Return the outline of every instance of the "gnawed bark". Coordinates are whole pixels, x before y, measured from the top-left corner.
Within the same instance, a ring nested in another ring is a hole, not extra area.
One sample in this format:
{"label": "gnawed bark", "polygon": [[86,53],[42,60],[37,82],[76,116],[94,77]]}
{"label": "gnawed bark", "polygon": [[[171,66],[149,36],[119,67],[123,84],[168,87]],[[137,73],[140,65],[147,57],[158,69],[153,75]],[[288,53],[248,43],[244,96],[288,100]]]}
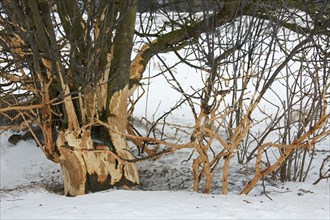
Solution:
{"label": "gnawed bark", "polygon": [[[330,119],[330,114],[326,114],[325,107],[323,113],[319,120],[304,134],[300,137],[295,140],[289,145],[278,144],[270,143],[266,143],[261,146],[258,150],[258,154],[256,163],[256,167],[255,169],[256,173],[254,177],[245,187],[240,194],[248,194],[257,183],[261,179],[265,176],[276,170],[285,160],[289,156],[293,149],[299,148],[303,148],[310,149],[316,144],[318,140],[330,134],[330,130],[325,131],[318,135],[312,138],[310,137],[318,130]],[[261,166],[261,155],[266,147],[270,147],[268,146],[284,149],[281,155],[274,164],[270,166],[263,170]],[[308,140],[306,144],[306,140]]]}
{"label": "gnawed bark", "polygon": [[114,152],[111,151],[107,145],[96,145],[92,140],[90,130],[82,129],[77,131],[68,130],[59,132],[57,142],[56,144],[61,155],[59,159],[64,177],[64,185],[65,195],[70,196],[75,196],[97,191],[108,189],[114,186],[131,186],[139,183],[138,172],[134,163],[129,163],[124,159],[132,159],[124,135],[116,135],[111,132],[110,131],[113,142]]}
{"label": "gnawed bark", "polygon": [[[64,193],[68,196],[73,196],[82,195],[90,192],[94,192],[108,189],[117,186],[131,186],[139,183],[134,180],[136,168],[134,164],[124,161],[115,154],[104,147],[104,149],[80,150],[76,150],[73,148],[62,146],[61,153],[60,162],[64,178]],[[126,155],[120,155],[123,157]]]}

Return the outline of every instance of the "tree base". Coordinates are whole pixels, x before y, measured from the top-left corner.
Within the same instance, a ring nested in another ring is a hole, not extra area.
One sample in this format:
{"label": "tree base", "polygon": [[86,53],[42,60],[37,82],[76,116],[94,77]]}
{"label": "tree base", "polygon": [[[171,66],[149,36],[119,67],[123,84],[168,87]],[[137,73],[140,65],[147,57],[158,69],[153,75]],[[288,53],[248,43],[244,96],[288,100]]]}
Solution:
{"label": "tree base", "polygon": [[74,150],[66,147],[62,147],[61,152],[60,162],[64,178],[64,194],[67,196],[73,196],[82,195],[91,192],[95,192],[109,189],[118,186],[124,186],[128,187],[139,184],[139,176],[135,164],[124,161],[123,159],[130,159],[131,155],[127,152],[117,152],[117,155],[108,150]]}

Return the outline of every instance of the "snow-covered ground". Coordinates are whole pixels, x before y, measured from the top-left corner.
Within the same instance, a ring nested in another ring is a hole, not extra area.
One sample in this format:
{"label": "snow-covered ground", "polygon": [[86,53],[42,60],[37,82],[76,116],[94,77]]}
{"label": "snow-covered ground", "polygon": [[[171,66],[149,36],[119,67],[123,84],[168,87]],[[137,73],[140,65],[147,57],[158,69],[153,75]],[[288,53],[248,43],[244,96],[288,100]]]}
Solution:
{"label": "snow-covered ground", "polygon": [[[159,191],[154,192],[132,191],[115,190],[72,198],[65,197],[42,190],[24,192],[18,195],[11,195],[2,198],[1,205],[1,218],[34,219],[174,219],[272,219],[329,219],[328,196],[320,191],[309,187],[303,184],[298,187],[289,183],[290,191],[276,194],[271,201],[263,196],[233,196],[207,195],[188,192],[181,192]],[[307,191],[301,196],[297,196],[301,191]],[[326,189],[322,191],[326,194]]]}
{"label": "snow-covered ground", "polygon": [[[206,194],[191,192],[192,182],[190,164],[180,163],[190,155],[187,151],[176,152],[176,157],[170,156],[165,156],[158,160],[148,160],[139,164],[141,177],[141,185],[131,190],[114,189],[72,198],[61,195],[63,188],[61,175],[59,166],[47,160],[40,149],[36,147],[33,141],[21,141],[15,146],[10,144],[7,140],[11,132],[5,132],[0,135],[1,169],[1,219],[148,219],[293,219],[330,219],[330,198],[329,183],[323,180],[317,185],[311,185],[317,179],[318,171],[316,167],[312,171],[309,179],[303,183],[279,183],[265,182],[265,190],[261,183],[247,196],[237,195],[242,184],[246,179],[244,172],[240,175],[239,169],[245,169],[242,167],[238,168],[236,176],[230,178],[230,195],[222,195],[216,190],[211,194]],[[316,159],[324,158],[328,152],[318,152]]]}

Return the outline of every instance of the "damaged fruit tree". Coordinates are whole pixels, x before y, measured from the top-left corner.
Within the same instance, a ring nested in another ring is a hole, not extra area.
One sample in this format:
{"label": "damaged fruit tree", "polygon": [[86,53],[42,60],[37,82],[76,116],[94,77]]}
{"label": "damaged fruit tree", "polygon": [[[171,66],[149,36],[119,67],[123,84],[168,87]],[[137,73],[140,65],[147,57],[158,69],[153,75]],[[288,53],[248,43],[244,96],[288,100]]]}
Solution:
{"label": "damaged fruit tree", "polygon": [[[228,181],[231,159],[237,155],[239,163],[255,161],[254,178],[241,190],[243,194],[249,193],[253,186],[266,175],[276,172],[281,166],[283,179],[303,179],[303,171],[291,174],[292,157],[302,150],[311,150],[316,142],[329,135],[329,27],[329,8],[327,1],[309,2],[304,1],[220,0],[156,1],[120,0],[99,1],[76,0],[34,0],[0,0],[0,115],[9,125],[1,125],[1,129],[26,130],[33,137],[48,159],[60,164],[63,172],[65,195],[74,196],[118,186],[129,186],[140,184],[136,161],[160,156],[185,148],[193,149],[194,158],[192,165],[193,189],[197,192],[201,187],[207,194],[213,189],[215,172],[222,172],[221,188],[224,194],[228,193]],[[139,134],[128,122],[137,100],[132,98],[141,87],[144,74],[151,60],[158,58],[160,69],[153,75],[166,78],[168,83],[182,98],[169,110],[168,115],[185,105],[191,109],[194,126],[177,125],[177,131],[183,130],[189,139],[168,141],[161,135],[150,135],[157,126],[166,126],[166,114],[155,121],[146,135]],[[275,83],[286,86],[288,98],[278,105],[272,103],[278,111],[271,114],[262,109],[261,103],[270,102],[264,95],[274,91],[272,87]],[[187,65],[192,73],[200,73],[201,86],[195,88],[177,79],[174,69],[178,65]],[[277,160],[264,163],[265,154],[269,148],[279,149]],[[261,136],[251,133],[252,127],[266,121],[267,126]],[[140,159],[131,152],[127,139],[132,141],[144,155]],[[280,141],[266,142],[267,138],[278,131],[283,136]],[[174,55],[177,63],[169,64],[160,54]],[[149,148],[148,144],[157,144],[163,147],[161,151]],[[254,118],[256,110],[263,113],[263,118]],[[254,149],[247,149],[247,143],[253,143]],[[298,120],[293,120],[293,115],[297,115]]]}

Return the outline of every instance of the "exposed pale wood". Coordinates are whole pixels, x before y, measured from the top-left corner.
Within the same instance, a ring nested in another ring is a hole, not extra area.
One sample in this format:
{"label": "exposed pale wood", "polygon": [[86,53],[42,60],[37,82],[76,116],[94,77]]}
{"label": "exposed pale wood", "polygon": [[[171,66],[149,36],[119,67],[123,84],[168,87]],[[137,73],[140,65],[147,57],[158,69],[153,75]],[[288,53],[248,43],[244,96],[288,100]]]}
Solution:
{"label": "exposed pale wood", "polygon": [[227,195],[229,191],[228,190],[228,182],[229,168],[231,156],[231,154],[230,154],[226,156],[225,155],[224,160],[223,172],[222,181],[222,193],[225,195]]}
{"label": "exposed pale wood", "polygon": [[[139,183],[138,178],[138,172],[134,163],[130,163],[120,158],[131,158],[129,151],[119,151],[115,154],[106,147],[98,147],[97,149],[93,148],[93,143],[82,141],[87,139],[86,137],[81,139],[77,137],[74,141],[75,136],[71,133],[60,132],[57,142],[61,154],[60,159],[61,166],[64,176],[65,195],[72,196],[82,195],[91,191],[97,191],[115,186],[118,184],[131,185]],[[78,136],[84,137],[84,134]]]}
{"label": "exposed pale wood", "polygon": [[98,83],[98,85],[96,89],[96,101],[97,105],[96,108],[99,113],[105,111],[107,102],[107,98],[108,92],[107,94],[108,88],[108,83],[110,71],[111,62],[113,54],[113,47],[111,50],[111,53],[107,53],[106,56],[107,61],[107,65]]}
{"label": "exposed pale wood", "polygon": [[197,158],[193,160],[192,168],[193,170],[193,191],[198,192],[199,188],[199,184],[200,182],[198,172],[199,174],[198,169],[199,171],[199,166],[202,162],[201,158],[199,155]]}
{"label": "exposed pale wood", "polygon": [[126,129],[129,135],[131,135],[132,139],[131,139],[134,144],[138,147],[140,151],[146,152],[149,156],[151,156],[155,155],[157,151],[149,149],[147,145],[146,147],[143,140],[139,140],[136,138],[135,137],[137,136],[134,131],[131,125],[129,124],[128,124]]}
{"label": "exposed pale wood", "polygon": [[[317,136],[311,139],[310,138],[311,135],[315,133],[315,131],[320,129],[329,119],[330,118],[330,114],[325,114],[325,110],[324,108],[323,113],[324,113],[318,121],[316,122],[314,126],[310,128],[307,132],[298,138],[289,145],[279,145],[268,143],[264,144],[263,147],[258,149],[258,155],[256,165],[256,173],[254,177],[245,187],[241,192],[241,194],[248,194],[259,180],[264,176],[265,176],[274,171],[281,165],[290,154],[293,149],[298,148],[310,148],[322,137],[326,135],[330,134],[330,130],[328,130]],[[261,157],[259,152],[263,151],[264,148],[268,146],[272,146],[273,145],[275,147],[279,147],[284,149],[284,150],[281,155],[274,164],[270,166],[263,170],[261,170]],[[308,143],[309,144],[306,144],[302,143],[306,140],[310,139]]]}
{"label": "exposed pale wood", "polygon": [[60,158],[60,162],[63,175],[64,179],[64,194],[68,196],[73,196],[82,195],[86,193],[86,186],[87,176],[86,167],[84,161],[80,152],[75,152],[63,147],[60,147],[61,156]]}
{"label": "exposed pale wood", "polygon": [[19,106],[15,106],[1,107],[0,109],[0,113],[1,113],[14,110],[21,110],[19,111],[30,110],[40,108],[41,108],[45,105],[42,103],[38,104],[30,105]]}

